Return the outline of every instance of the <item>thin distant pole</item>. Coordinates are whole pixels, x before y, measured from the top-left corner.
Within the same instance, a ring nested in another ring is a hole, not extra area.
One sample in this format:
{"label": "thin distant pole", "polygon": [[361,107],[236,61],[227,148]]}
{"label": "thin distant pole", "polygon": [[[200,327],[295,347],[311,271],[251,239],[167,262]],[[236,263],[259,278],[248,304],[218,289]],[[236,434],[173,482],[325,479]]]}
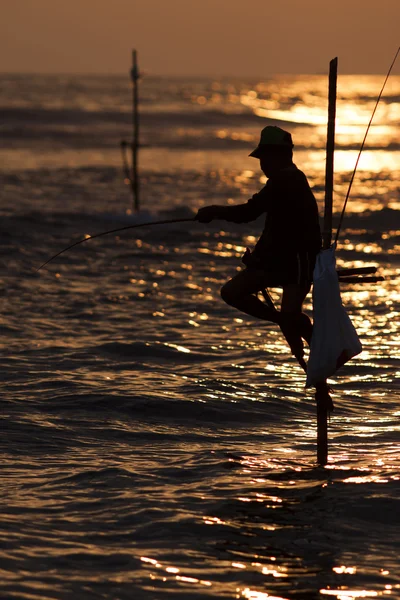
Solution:
{"label": "thin distant pole", "polygon": [[139,186],[138,163],[139,139],[139,120],[138,97],[138,87],[139,73],[137,61],[137,50],[132,50],[132,67],[131,71],[132,87],[132,166],[131,187],[132,191],[133,207],[135,211],[138,211],[140,206],[139,197]]}
{"label": "thin distant pole", "polygon": [[[326,249],[330,248],[332,239],[332,222],[333,200],[334,164],[335,132],[336,108],[337,76],[337,57],[330,61],[329,78],[328,109],[328,120],[326,154],[325,191],[325,202],[323,232],[323,248]],[[325,403],[317,396],[317,461],[319,465],[324,466],[328,463],[328,412]]]}

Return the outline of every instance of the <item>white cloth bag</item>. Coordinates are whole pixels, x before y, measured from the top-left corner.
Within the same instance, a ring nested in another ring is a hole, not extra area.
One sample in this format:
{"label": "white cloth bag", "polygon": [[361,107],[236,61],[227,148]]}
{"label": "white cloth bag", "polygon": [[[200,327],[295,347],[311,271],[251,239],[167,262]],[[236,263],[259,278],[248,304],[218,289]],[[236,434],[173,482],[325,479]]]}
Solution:
{"label": "white cloth bag", "polygon": [[334,244],[331,248],[321,251],[317,257],[313,278],[313,308],[314,324],[307,370],[306,388],[331,376],[344,364],[362,351],[362,346],[355,329],[343,305],[341,300],[338,276],[336,270],[335,247]]}

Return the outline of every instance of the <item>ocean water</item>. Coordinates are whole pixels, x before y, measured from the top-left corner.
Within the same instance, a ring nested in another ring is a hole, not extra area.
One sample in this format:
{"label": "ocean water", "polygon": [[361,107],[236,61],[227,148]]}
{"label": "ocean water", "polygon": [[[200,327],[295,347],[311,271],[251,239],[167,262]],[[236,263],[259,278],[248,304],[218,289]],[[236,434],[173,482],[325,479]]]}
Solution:
{"label": "ocean water", "polygon": [[[370,132],[353,187],[337,251],[338,266],[377,266],[384,282],[342,286],[342,297],[365,349],[332,378],[335,407],[329,426],[329,462],[326,468],[316,466],[316,425],[314,396],[276,327],[245,316],[224,304],[219,295],[220,286],[238,270],[243,249],[254,244],[262,228],[262,219],[246,225],[182,223],[137,229],[92,240],[63,254],[38,273],[38,266],[68,244],[89,234],[150,220],[191,218],[203,204],[244,202],[265,182],[255,160],[247,157],[265,124],[280,124],[293,134],[296,164],[305,171],[323,211],[327,76],[272,77],[264,80],[205,80],[145,78],[140,82],[141,118],[141,212],[134,214],[122,167],[120,141],[131,137],[131,91],[126,77],[0,76],[1,253],[0,258],[2,371],[1,428],[0,598],[21,600],[96,599],[125,600],[204,599],[291,600],[385,598],[399,599],[400,359],[400,186],[400,77],[396,74],[389,81]],[[344,199],[360,145],[384,77],[343,76],[339,77],[335,190],[335,224]],[[305,309],[312,315],[310,296]],[[271,291],[279,304],[279,290]]]}

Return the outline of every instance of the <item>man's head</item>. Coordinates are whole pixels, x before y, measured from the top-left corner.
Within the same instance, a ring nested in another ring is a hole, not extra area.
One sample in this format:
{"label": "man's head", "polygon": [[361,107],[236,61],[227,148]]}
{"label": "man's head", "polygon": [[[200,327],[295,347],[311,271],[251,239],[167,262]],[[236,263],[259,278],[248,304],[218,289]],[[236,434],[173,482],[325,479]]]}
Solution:
{"label": "man's head", "polygon": [[293,145],[292,138],[290,133],[276,126],[267,126],[262,130],[259,144],[249,156],[254,157],[259,159],[261,168],[264,173],[268,177],[277,169],[291,163],[293,154]]}

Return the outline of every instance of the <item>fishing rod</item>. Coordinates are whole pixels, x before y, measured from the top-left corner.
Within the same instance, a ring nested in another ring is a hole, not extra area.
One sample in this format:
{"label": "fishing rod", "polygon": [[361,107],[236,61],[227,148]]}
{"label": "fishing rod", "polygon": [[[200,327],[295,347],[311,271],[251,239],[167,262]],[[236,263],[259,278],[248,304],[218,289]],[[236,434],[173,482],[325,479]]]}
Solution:
{"label": "fishing rod", "polygon": [[66,247],[53,256],[41,265],[37,270],[38,271],[40,270],[50,262],[54,259],[70,249],[89,240],[100,237],[110,234],[124,231],[130,229],[141,227],[157,225],[170,224],[185,222],[190,222],[197,221],[195,217],[191,218],[188,218],[156,221],[137,224],[130,225],[103,232],[97,234],[89,235],[82,239],[81,239]]}
{"label": "fishing rod", "polygon": [[387,82],[400,51],[400,46],[396,52],[393,60],[387,74],[380,92],[373,111],[364,136],[358,155],[352,175],[347,193],[345,199],[344,205],[341,214],[335,238],[334,245],[338,244],[337,243],[344,216],[350,193],[357,169],[362,151],[363,151],[367,136],[375,114]]}
{"label": "fishing rod", "polygon": [[[124,227],[111,230],[88,236],[66,247],[49,259],[38,268],[37,271],[41,270],[46,265],[59,256],[70,249],[91,239],[101,237],[109,234],[116,233],[130,229],[148,226],[179,223],[182,222],[191,222],[196,221],[196,217],[190,218],[166,220],[130,225]],[[365,143],[370,127],[390,74],[400,52],[400,48],[399,46],[387,74],[373,111],[372,115],[367,127],[356,162],[349,185],[336,234],[334,244],[337,243],[344,216],[353,183],[358,166],[361,154],[364,148]]]}

